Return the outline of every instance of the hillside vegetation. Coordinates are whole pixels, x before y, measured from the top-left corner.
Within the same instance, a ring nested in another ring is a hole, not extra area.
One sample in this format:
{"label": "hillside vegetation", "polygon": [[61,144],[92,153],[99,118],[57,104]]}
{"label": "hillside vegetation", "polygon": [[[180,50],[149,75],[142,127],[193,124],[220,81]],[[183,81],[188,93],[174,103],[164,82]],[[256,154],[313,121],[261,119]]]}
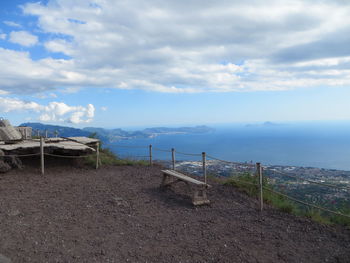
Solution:
{"label": "hillside vegetation", "polygon": [[[315,208],[310,208],[304,205],[301,205],[282,196],[274,193],[266,189],[273,190],[273,185],[269,184],[266,178],[264,178],[263,183],[264,188],[263,193],[264,202],[271,205],[284,212],[300,216],[306,217],[323,224],[338,224],[346,226],[350,228],[350,218],[339,215],[335,215],[327,212],[321,211]],[[250,175],[249,173],[231,177],[224,181],[224,184],[234,186],[248,194],[249,196],[258,198],[259,192],[257,185],[258,185],[258,177]],[[344,206],[336,211],[337,212],[350,216],[350,207]]]}

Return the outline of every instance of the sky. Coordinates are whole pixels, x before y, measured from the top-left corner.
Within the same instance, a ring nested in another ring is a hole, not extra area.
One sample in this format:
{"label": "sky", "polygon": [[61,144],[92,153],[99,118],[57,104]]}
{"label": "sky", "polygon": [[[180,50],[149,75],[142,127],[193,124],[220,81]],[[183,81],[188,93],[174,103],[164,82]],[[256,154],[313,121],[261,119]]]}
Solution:
{"label": "sky", "polygon": [[78,127],[90,126],[111,128],[116,127],[146,126],[189,125],[244,122],[262,122],[350,120],[350,2],[338,0],[321,1],[301,0],[255,0],[249,1],[227,0],[147,0],[48,0],[44,1],[0,0],[0,117],[8,119],[15,125],[25,122],[35,122]]}

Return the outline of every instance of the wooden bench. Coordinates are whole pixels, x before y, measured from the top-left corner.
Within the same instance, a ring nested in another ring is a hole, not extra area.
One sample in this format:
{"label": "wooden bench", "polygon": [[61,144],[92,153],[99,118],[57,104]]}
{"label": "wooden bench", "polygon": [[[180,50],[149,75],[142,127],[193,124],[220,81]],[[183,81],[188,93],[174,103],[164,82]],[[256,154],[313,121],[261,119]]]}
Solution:
{"label": "wooden bench", "polygon": [[211,186],[205,183],[190,177],[174,170],[162,170],[163,176],[162,182],[161,183],[161,187],[165,187],[175,183],[178,182],[185,182],[188,186],[189,182],[195,186],[194,191],[192,198],[192,201],[193,205],[198,205],[209,204],[210,202],[207,198],[206,190]]}

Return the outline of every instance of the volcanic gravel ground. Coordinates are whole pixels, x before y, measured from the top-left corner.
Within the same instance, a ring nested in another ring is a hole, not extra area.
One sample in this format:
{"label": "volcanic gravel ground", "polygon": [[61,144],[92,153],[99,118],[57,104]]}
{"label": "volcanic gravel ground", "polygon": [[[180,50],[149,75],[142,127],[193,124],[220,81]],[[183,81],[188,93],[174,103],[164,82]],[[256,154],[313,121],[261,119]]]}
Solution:
{"label": "volcanic gravel ground", "polygon": [[213,186],[209,191],[210,206],[192,207],[189,191],[185,184],[179,183],[165,190],[160,190],[161,174],[161,167],[104,167],[96,170],[67,165],[47,168],[45,176],[40,175],[38,169],[28,167],[24,170],[15,170],[5,174],[0,174],[0,262],[9,259],[14,262],[253,262],[350,262],[350,231],[340,227],[324,226],[306,219],[283,213],[269,207],[259,214],[257,201],[231,187],[210,182]]}

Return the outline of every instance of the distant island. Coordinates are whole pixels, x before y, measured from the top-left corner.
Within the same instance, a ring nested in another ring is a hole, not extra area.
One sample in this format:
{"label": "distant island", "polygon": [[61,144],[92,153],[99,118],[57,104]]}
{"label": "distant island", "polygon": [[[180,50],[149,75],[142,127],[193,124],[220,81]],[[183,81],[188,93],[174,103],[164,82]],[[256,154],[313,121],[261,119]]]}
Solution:
{"label": "distant island", "polygon": [[22,123],[20,126],[32,127],[34,135],[37,133],[41,134],[45,134],[47,131],[50,136],[56,135],[60,137],[83,136],[87,137],[94,134],[100,139],[105,142],[110,143],[116,142],[122,140],[126,140],[140,138],[152,138],[156,137],[160,135],[173,134],[193,134],[208,133],[214,131],[214,129],[210,127],[203,125],[191,127],[180,127],[176,128],[162,127],[158,127],[148,128],[141,130],[131,131],[127,131],[119,128],[113,129],[108,129],[92,127],[88,127],[81,129],[63,126],[42,124],[43,123]]}
{"label": "distant island", "polygon": [[249,127],[274,127],[283,125],[284,124],[278,123],[267,121],[263,123],[247,124],[244,126]]}

